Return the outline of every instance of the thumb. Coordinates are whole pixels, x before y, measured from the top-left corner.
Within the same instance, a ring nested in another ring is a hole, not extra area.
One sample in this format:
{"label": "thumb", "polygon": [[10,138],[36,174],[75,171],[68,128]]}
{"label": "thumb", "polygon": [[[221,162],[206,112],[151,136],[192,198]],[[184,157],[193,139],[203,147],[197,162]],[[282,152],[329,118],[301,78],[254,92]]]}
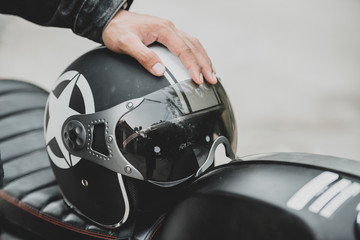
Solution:
{"label": "thumb", "polygon": [[131,44],[127,44],[127,49],[125,50],[126,54],[127,54],[133,57],[147,70],[152,74],[156,76],[160,76],[164,75],[165,71],[165,67],[158,55],[146,46],[138,39],[134,39]]}

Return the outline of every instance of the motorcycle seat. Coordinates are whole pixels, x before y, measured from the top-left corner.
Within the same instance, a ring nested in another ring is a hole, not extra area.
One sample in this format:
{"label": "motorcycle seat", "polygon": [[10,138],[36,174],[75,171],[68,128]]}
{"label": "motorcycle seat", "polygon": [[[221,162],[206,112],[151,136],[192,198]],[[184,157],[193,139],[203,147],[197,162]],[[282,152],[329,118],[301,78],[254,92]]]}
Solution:
{"label": "motorcycle seat", "polygon": [[44,110],[48,93],[38,87],[28,83],[12,80],[0,80],[0,151],[5,175],[3,187],[0,191],[0,206],[1,230],[0,239],[101,239],[153,239],[158,225],[151,221],[146,221],[152,224],[140,223],[130,222],[118,229],[111,230],[96,226],[75,213],[64,203],[63,198],[52,171],[45,147],[43,124]]}

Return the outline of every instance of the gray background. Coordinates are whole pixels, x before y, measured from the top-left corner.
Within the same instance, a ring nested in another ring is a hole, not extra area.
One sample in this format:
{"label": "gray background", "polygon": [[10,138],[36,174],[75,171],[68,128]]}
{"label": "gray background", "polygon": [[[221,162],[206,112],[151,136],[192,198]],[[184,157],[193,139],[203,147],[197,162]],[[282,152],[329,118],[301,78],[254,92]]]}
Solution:
{"label": "gray background", "polygon": [[[225,0],[221,1],[187,0],[176,1],[164,0],[135,0],[131,11],[167,18],[173,21],[177,27],[197,37],[202,43],[212,59],[219,76],[221,77],[231,99],[235,110],[239,131],[238,155],[242,156],[257,153],[279,151],[307,152],[339,156],[360,160],[360,0],[354,0]],[[53,28],[40,27],[16,17],[0,15],[0,78],[20,79],[34,83],[48,90],[66,66],[83,53],[97,46],[94,42],[75,36],[70,30]]]}

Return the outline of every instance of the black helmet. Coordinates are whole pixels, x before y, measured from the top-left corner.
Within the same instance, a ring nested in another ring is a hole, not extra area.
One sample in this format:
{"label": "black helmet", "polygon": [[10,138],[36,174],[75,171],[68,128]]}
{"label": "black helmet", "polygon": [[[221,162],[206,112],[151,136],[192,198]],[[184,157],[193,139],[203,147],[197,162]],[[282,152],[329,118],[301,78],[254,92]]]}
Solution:
{"label": "black helmet", "polygon": [[163,187],[171,187],[200,174],[213,165],[215,148],[220,144],[225,144],[227,154],[233,157],[236,150],[237,131],[233,112],[228,98],[220,82],[215,85],[203,84],[199,86],[192,81],[187,71],[178,59],[163,46],[154,46],[150,48],[159,55],[167,68],[164,77],[156,77],[147,72],[138,62],[129,56],[116,54],[103,47],[98,48],[85,54],[72,63],[59,78],[50,93],[46,109],[45,124],[46,144],[52,167],[67,204],[84,216],[100,225],[111,228],[120,226],[128,219],[131,207],[129,189],[126,179],[138,179]]}

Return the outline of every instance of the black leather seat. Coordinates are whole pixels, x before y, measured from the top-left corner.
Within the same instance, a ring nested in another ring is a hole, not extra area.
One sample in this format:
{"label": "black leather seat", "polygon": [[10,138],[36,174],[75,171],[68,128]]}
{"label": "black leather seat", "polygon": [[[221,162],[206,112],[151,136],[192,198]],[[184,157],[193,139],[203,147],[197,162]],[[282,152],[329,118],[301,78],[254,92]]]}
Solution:
{"label": "black leather seat", "polygon": [[97,227],[73,212],[68,207],[64,202],[59,188],[56,183],[46,152],[43,133],[43,120],[44,110],[48,93],[41,89],[28,83],[10,80],[0,80],[0,150],[5,174],[3,187],[0,191],[1,234],[0,239],[132,239],[154,239],[155,233],[159,226],[162,218],[143,216],[140,221],[147,221],[148,223],[136,224],[134,220],[119,229],[111,230]]}

